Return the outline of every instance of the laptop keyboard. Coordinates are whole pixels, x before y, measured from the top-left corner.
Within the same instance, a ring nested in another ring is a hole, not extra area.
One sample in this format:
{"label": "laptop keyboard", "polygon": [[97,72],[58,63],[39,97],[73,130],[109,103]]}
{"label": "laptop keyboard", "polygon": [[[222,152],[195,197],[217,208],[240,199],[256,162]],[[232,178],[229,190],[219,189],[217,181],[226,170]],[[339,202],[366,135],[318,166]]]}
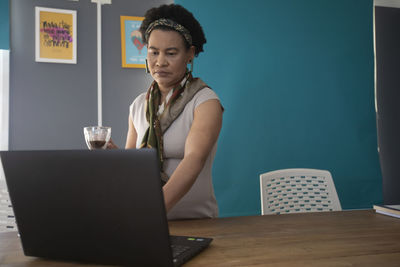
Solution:
{"label": "laptop keyboard", "polygon": [[176,258],[183,253],[190,249],[190,247],[189,246],[179,245],[171,245],[173,256],[173,258]]}
{"label": "laptop keyboard", "polygon": [[205,248],[207,247],[212,240],[211,238],[194,237],[184,236],[170,236],[170,240],[173,258],[174,266],[180,266],[190,259],[196,255]]}

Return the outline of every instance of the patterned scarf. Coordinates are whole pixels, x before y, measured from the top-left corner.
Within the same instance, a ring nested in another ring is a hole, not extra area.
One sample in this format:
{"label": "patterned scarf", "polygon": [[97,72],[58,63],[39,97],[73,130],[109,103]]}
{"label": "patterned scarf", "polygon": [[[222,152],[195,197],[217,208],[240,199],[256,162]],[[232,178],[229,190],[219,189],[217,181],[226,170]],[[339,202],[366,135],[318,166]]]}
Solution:
{"label": "patterned scarf", "polygon": [[168,176],[164,171],[163,165],[164,161],[163,140],[163,135],[176,118],[179,116],[184,109],[186,105],[198,91],[208,86],[198,78],[193,78],[190,72],[188,72],[183,80],[173,90],[171,97],[165,105],[164,110],[161,115],[157,115],[161,98],[161,94],[157,83],[154,81],[147,92],[146,99],[146,118],[149,123],[149,127],[143,137],[140,148],[155,148],[158,153],[159,163],[161,174],[161,178],[164,183],[168,181]]}

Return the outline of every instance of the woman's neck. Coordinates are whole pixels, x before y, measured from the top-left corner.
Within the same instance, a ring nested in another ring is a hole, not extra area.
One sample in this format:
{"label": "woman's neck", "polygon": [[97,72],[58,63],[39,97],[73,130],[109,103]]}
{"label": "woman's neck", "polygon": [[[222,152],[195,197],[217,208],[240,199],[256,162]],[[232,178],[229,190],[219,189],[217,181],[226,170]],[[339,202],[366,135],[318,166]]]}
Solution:
{"label": "woman's neck", "polygon": [[167,96],[170,91],[181,83],[184,78],[185,78],[186,74],[185,74],[178,82],[171,86],[165,86],[158,84],[159,89],[161,94],[161,100],[160,104],[164,102]]}
{"label": "woman's neck", "polygon": [[169,88],[161,87],[159,86],[160,91],[161,95],[160,104],[165,102],[165,100],[168,94],[173,88],[174,87],[167,87]]}

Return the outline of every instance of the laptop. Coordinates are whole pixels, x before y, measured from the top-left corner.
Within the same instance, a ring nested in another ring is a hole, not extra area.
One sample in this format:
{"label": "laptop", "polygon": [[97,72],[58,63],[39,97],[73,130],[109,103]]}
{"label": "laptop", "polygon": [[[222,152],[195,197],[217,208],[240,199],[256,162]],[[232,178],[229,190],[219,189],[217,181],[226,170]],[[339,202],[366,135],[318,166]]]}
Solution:
{"label": "laptop", "polygon": [[94,151],[84,150],[34,151],[1,151],[0,153],[12,206],[25,255],[57,260],[130,266],[179,266],[200,252],[211,243],[212,238],[189,236],[170,236],[164,204],[156,150],[151,149],[130,150],[98,150]]}

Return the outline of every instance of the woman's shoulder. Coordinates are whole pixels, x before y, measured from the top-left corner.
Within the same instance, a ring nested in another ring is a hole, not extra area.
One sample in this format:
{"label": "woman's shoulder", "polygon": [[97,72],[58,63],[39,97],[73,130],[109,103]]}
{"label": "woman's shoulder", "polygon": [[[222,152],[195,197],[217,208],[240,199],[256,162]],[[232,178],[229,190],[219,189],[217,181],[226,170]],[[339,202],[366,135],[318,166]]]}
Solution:
{"label": "woman's shoulder", "polygon": [[145,101],[147,92],[144,92],[140,94],[134,99],[133,103],[137,102],[141,102]]}
{"label": "woman's shoulder", "polygon": [[139,109],[145,104],[146,100],[146,92],[139,94],[135,99],[134,99],[129,108],[130,112],[135,111]]}
{"label": "woman's shoulder", "polygon": [[209,87],[205,87],[197,92],[194,96],[193,99],[195,107],[205,102],[205,101],[213,99],[220,100],[217,94]]}
{"label": "woman's shoulder", "polygon": [[135,105],[139,105],[145,102],[146,100],[146,95],[147,93],[145,92],[140,94],[133,100],[133,101],[131,105],[133,106]]}

